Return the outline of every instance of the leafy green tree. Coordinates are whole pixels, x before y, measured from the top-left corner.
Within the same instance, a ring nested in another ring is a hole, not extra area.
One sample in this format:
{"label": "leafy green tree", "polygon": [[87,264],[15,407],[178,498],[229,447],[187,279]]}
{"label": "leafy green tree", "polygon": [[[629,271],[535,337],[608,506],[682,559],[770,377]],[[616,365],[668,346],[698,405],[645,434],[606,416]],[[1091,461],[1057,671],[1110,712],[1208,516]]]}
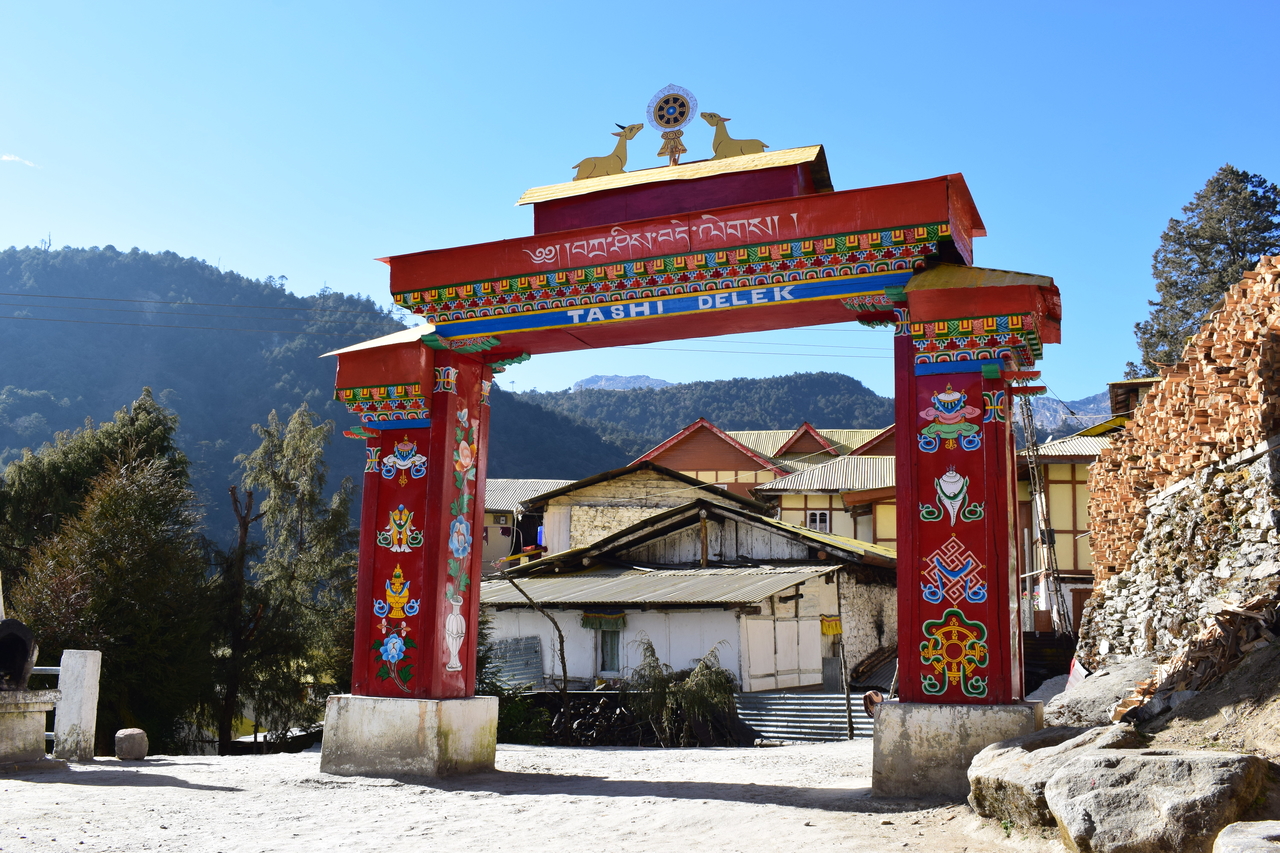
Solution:
{"label": "leafy green tree", "polygon": [[[232,738],[234,723],[249,702],[256,722],[277,738],[292,728],[314,725],[326,694],[348,689],[354,630],[356,535],[349,518],[355,487],[347,477],[329,499],[325,498],[327,471],[323,453],[333,428],[332,422],[316,423],[316,415],[303,403],[284,425],[273,410],[266,424],[254,426],[262,442],[254,452],[238,457],[243,467],[243,496],[235,486],[229,490],[238,524],[236,546],[219,554],[220,624],[219,691],[216,712],[220,750],[225,751]],[[264,540],[260,546],[250,540],[250,527],[260,521]],[[257,495],[265,495],[254,513],[254,502]]]}
{"label": "leafy green tree", "polygon": [[90,419],[81,430],[56,433],[53,442],[34,452],[29,449],[5,468],[0,486],[0,578],[7,590],[19,581],[31,550],[38,541],[53,535],[65,520],[74,516],[99,476],[113,468],[133,461],[161,458],[185,484],[188,473],[188,460],[174,442],[179,419],[153,399],[151,389],[146,387],[132,405],[117,412],[114,420],[95,427]]}
{"label": "leafy green tree", "polygon": [[1141,364],[1128,363],[1127,379],[1153,375],[1160,366],[1178,362],[1187,338],[1197,331],[1205,317],[1226,290],[1241,279],[1262,255],[1280,254],[1280,189],[1262,176],[1245,172],[1228,164],[1221,167],[1183,209],[1184,219],[1171,218],[1153,258],[1152,269],[1160,299],[1148,303],[1153,307],[1149,319],[1135,325],[1135,333],[1142,356]]}
{"label": "leafy green tree", "polygon": [[[103,656],[97,727],[99,753],[111,754],[113,734],[122,727],[142,727],[157,752],[182,751],[190,737],[189,723],[208,696],[212,681],[210,602],[206,576],[207,559],[183,465],[162,455],[116,465],[91,480],[79,512],[62,523],[57,532],[32,549],[25,574],[12,591],[13,614],[30,626],[41,647],[41,660],[55,662],[64,648],[100,650]],[[79,444],[90,445],[93,434],[81,434]]]}

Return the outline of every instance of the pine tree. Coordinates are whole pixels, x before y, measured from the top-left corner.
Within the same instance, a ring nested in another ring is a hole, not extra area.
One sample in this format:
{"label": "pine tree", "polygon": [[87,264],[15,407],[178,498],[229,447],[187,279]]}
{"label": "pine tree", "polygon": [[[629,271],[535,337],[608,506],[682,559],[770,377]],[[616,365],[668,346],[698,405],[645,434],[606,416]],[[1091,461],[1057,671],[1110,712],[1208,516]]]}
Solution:
{"label": "pine tree", "polygon": [[11,587],[18,582],[29,554],[36,542],[55,533],[66,518],[74,517],[97,477],[128,462],[153,458],[165,458],[186,483],[189,468],[187,458],[177,447],[175,439],[179,418],[155,401],[150,388],[143,388],[141,396],[127,408],[118,410],[113,421],[94,426],[90,419],[81,430],[57,433],[54,442],[34,452],[29,449],[5,468],[0,486],[0,578]]}
{"label": "pine tree", "polygon": [[163,457],[151,457],[114,467],[93,479],[79,511],[33,549],[24,575],[12,592],[13,614],[29,625],[38,640],[42,664],[56,663],[63,649],[94,649],[103,652],[97,724],[97,752],[110,755],[114,733],[124,727],[143,727],[155,752],[185,751],[191,736],[190,722],[208,700],[212,682],[211,610],[206,577],[207,560],[184,468]]}
{"label": "pine tree", "polygon": [[[316,424],[316,415],[303,404],[284,425],[272,410],[265,425],[254,426],[262,442],[254,452],[237,457],[244,469],[242,492],[234,486],[230,491],[239,534],[233,548],[218,555],[222,614],[218,624],[224,650],[219,659],[219,693],[214,713],[221,753],[228,751],[235,722],[251,702],[255,723],[277,738],[291,729],[315,724],[325,695],[348,687],[354,631],[355,535],[349,517],[355,487],[348,477],[328,500],[324,498],[327,469],[322,453],[334,426],[331,421]],[[250,526],[260,521],[265,544],[251,542]],[[255,512],[255,494],[263,496]]]}
{"label": "pine tree", "polygon": [[1160,366],[1177,363],[1187,338],[1197,331],[1205,317],[1226,290],[1252,268],[1260,256],[1280,253],[1280,189],[1260,175],[1247,173],[1228,164],[1219,169],[1183,209],[1184,219],[1171,218],[1153,258],[1152,270],[1159,296],[1147,321],[1135,324],[1135,333],[1142,356],[1141,364],[1128,363],[1126,379],[1154,375]]}

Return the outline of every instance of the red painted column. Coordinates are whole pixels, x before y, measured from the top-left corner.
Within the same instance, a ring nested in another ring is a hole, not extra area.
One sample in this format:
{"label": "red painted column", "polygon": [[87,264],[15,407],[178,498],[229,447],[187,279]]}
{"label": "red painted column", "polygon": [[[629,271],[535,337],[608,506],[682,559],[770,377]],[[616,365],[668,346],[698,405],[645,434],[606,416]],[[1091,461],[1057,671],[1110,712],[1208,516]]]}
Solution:
{"label": "red painted column", "polygon": [[483,502],[491,368],[464,355],[437,351],[429,375],[399,378],[401,382],[413,381],[430,390],[428,419],[365,422],[364,429],[377,434],[367,440],[367,459],[361,515],[356,624],[352,691],[354,695],[442,699],[474,696]]}
{"label": "red painted column", "polygon": [[1006,704],[1022,700],[1021,638],[1017,616],[1017,589],[1014,538],[1014,471],[1012,437],[1008,421],[1009,383],[1001,376],[1006,364],[1000,359],[931,360],[919,356],[904,307],[900,308],[895,343],[898,500],[898,601],[899,691],[902,701],[956,704]]}

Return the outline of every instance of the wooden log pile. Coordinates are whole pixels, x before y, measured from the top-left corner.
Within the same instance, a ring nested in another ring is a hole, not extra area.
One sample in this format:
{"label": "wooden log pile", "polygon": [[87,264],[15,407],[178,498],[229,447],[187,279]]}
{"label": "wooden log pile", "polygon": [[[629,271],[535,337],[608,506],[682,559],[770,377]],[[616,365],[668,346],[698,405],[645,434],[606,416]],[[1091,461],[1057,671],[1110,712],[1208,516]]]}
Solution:
{"label": "wooden log pile", "polygon": [[1089,514],[1095,585],[1127,568],[1147,525],[1147,498],[1171,484],[1268,440],[1278,431],[1276,393],[1280,388],[1280,353],[1275,342],[1280,327],[1280,258],[1263,256],[1255,269],[1229,289],[1198,333],[1188,340],[1179,363],[1161,370],[1161,375],[1125,427],[1091,467]]}

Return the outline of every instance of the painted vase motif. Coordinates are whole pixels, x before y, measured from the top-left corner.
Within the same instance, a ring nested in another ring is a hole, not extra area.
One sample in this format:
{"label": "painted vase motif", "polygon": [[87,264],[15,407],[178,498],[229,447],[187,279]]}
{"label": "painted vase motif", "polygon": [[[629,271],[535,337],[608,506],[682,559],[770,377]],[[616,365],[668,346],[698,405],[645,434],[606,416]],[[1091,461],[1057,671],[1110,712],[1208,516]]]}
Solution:
{"label": "painted vase motif", "polygon": [[459,659],[459,655],[466,633],[466,620],[459,611],[464,602],[460,596],[455,595],[447,599],[452,607],[452,612],[447,615],[445,621],[445,635],[446,645],[449,652],[449,660],[445,667],[446,671],[461,671],[463,667]]}

